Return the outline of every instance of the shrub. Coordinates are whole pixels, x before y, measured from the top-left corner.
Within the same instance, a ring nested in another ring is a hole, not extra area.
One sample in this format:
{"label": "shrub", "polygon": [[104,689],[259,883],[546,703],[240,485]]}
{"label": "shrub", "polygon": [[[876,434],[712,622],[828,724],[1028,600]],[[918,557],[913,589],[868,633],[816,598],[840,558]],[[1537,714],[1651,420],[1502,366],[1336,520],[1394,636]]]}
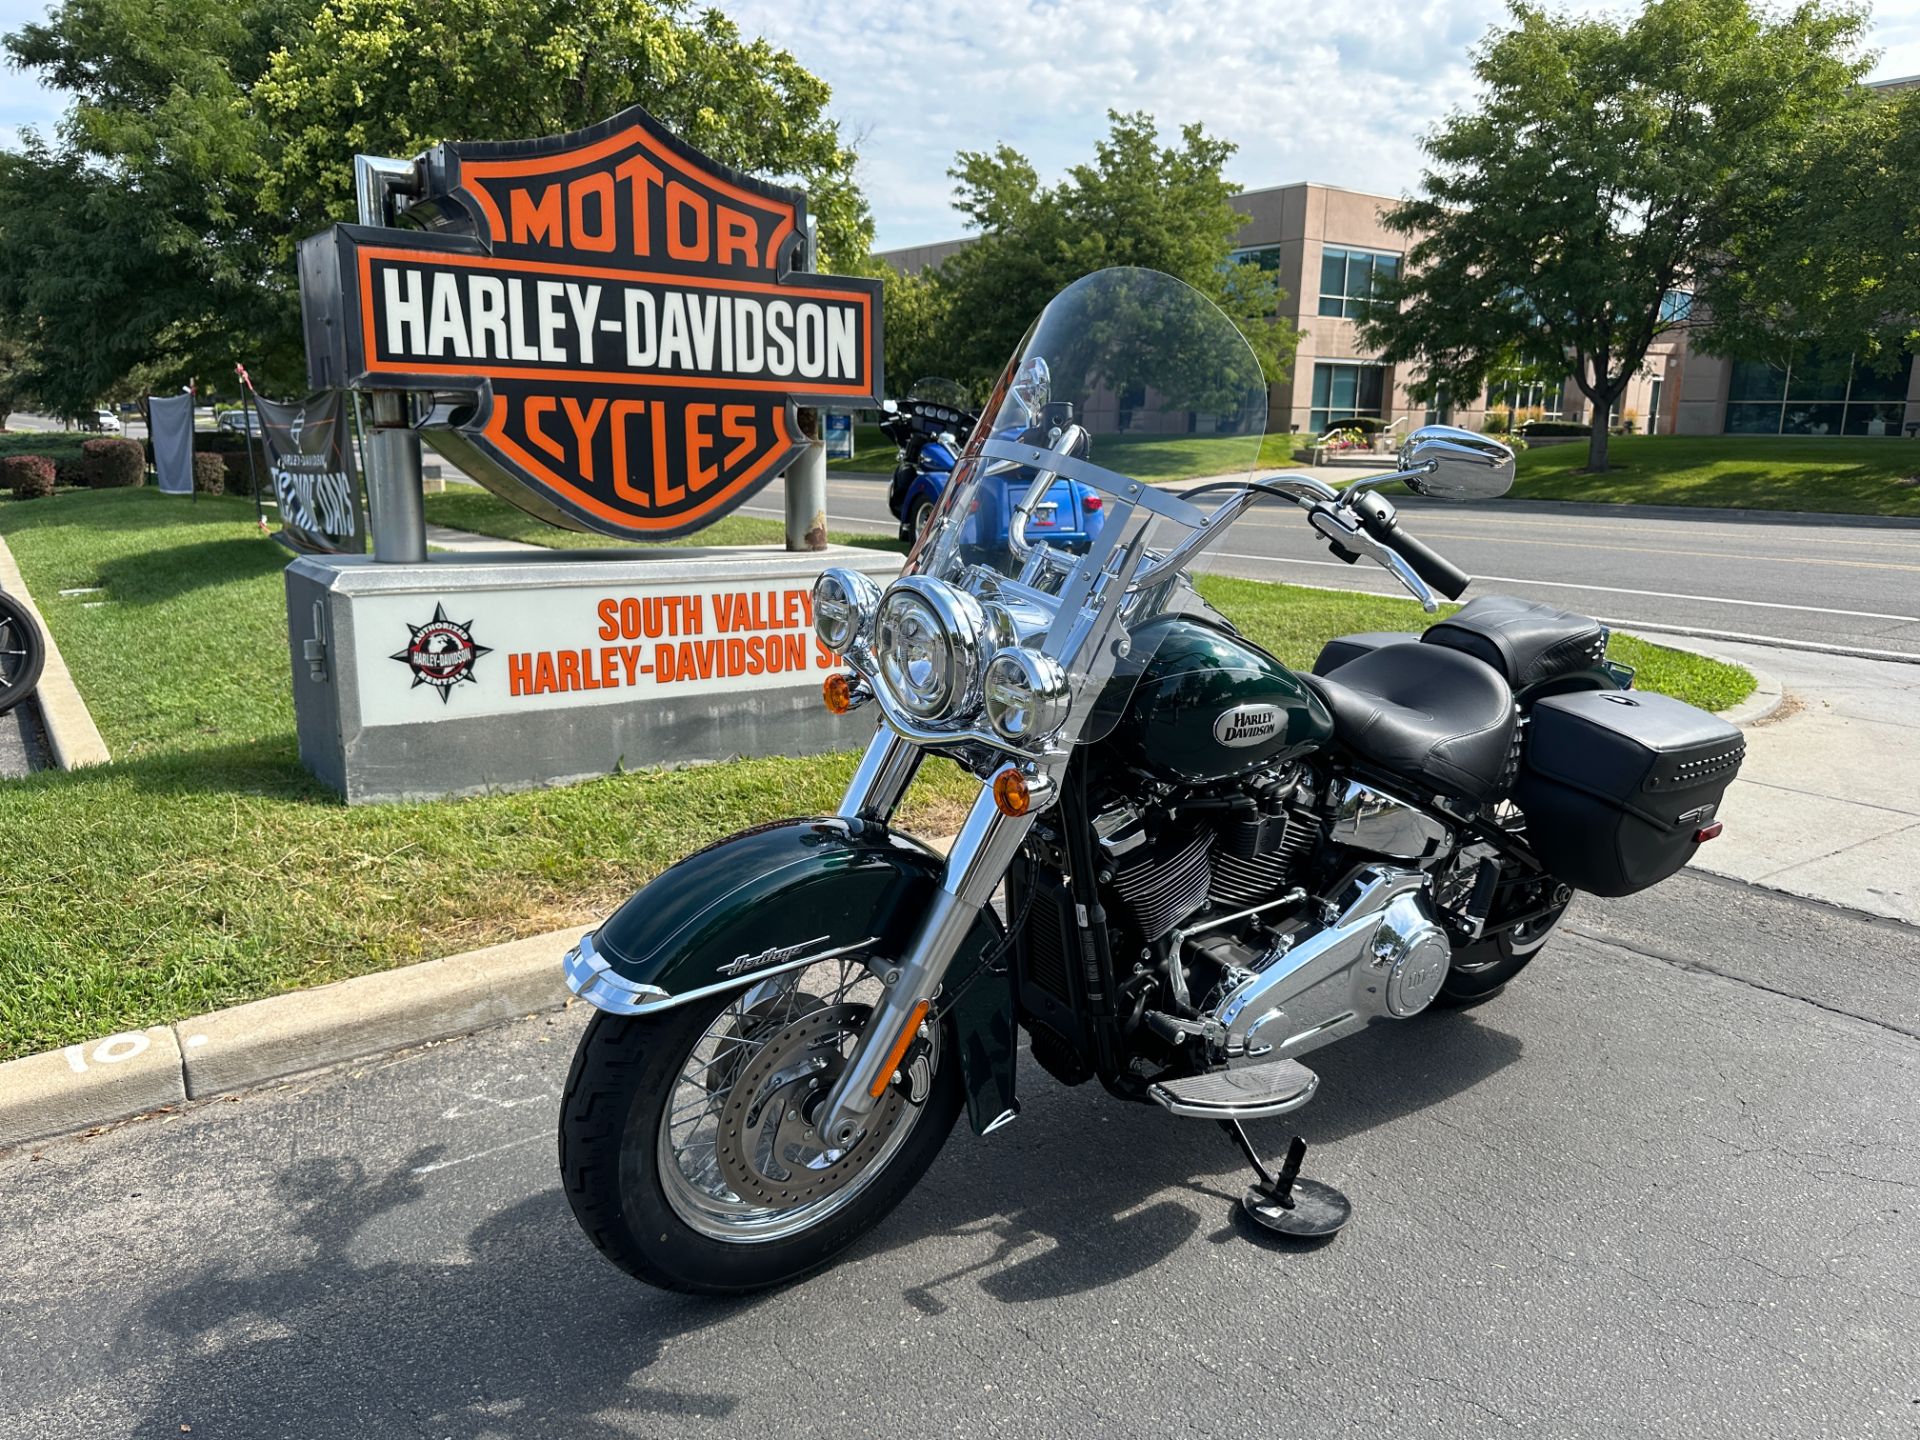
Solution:
{"label": "shrub", "polygon": [[1502,410],[1490,410],[1486,415],[1483,425],[1483,433],[1497,435],[1506,433],[1510,426],[1509,412]]}
{"label": "shrub", "polygon": [[1356,416],[1338,423],[1340,429],[1355,429],[1370,437],[1385,428],[1384,422],[1377,418],[1365,416]]}
{"label": "shrub", "polygon": [[82,446],[82,465],[86,481],[92,488],[115,488],[140,486],[144,483],[146,468],[145,449],[139,442],[118,438],[103,438],[84,442]]}
{"label": "shrub", "polygon": [[1521,433],[1530,438],[1588,436],[1592,433],[1590,424],[1574,421],[1542,419],[1531,421],[1523,427]]}
{"label": "shrub", "polygon": [[56,464],[51,458],[37,455],[14,455],[0,458],[0,485],[10,488],[15,497],[21,499],[44,498],[53,495],[56,481]]}
{"label": "shrub", "polygon": [[243,451],[236,453],[220,453],[218,457],[225,467],[225,494],[249,497],[253,492],[253,476],[249,463],[249,456]]}
{"label": "shrub", "polygon": [[193,486],[197,492],[213,495],[224,493],[227,468],[224,456],[199,452],[192,456]]}
{"label": "shrub", "polygon": [[82,488],[87,485],[87,468],[83,459],[76,456],[56,456],[54,461],[56,485],[64,487]]}

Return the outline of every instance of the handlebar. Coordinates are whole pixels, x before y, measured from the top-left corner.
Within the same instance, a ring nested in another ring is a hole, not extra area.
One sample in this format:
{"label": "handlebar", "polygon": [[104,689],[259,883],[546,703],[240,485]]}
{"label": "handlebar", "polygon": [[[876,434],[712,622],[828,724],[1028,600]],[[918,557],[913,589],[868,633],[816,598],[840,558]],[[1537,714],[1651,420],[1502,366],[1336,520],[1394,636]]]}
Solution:
{"label": "handlebar", "polygon": [[1457,600],[1471,584],[1471,577],[1400,526],[1394,507],[1377,494],[1369,492],[1354,497],[1349,506],[1369,535],[1398,554],[1424,582],[1451,600]]}

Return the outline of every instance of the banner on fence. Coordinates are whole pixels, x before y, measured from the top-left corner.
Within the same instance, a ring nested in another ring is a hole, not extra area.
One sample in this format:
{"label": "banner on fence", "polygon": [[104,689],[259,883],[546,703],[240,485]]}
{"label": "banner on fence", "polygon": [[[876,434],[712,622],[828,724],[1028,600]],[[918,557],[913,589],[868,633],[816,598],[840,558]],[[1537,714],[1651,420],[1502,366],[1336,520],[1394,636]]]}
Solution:
{"label": "banner on fence", "polygon": [[160,492],[167,494],[191,495],[193,491],[193,398],[190,393],[149,398],[150,435]]}
{"label": "banner on fence", "polygon": [[331,390],[294,403],[275,402],[254,393],[272,488],[283,522],[278,539],[302,553],[362,553],[365,549],[365,524],[353,462],[346,393]]}

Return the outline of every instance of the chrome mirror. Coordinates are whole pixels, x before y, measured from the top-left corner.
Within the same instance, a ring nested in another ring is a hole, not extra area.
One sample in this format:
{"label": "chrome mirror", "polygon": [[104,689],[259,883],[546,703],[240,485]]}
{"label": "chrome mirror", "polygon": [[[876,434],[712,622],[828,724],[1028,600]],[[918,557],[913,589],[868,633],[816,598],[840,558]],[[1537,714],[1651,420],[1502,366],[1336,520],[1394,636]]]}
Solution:
{"label": "chrome mirror", "polygon": [[1430,425],[1413,432],[1400,453],[1400,466],[1408,489],[1428,497],[1452,500],[1494,499],[1510,491],[1515,475],[1515,455],[1508,446],[1485,435],[1452,426]]}
{"label": "chrome mirror", "polygon": [[1036,355],[1027,361],[1018,372],[1011,388],[1013,396],[1025,409],[1029,426],[1038,424],[1043,411],[1051,397],[1051,384],[1050,369],[1044,357]]}

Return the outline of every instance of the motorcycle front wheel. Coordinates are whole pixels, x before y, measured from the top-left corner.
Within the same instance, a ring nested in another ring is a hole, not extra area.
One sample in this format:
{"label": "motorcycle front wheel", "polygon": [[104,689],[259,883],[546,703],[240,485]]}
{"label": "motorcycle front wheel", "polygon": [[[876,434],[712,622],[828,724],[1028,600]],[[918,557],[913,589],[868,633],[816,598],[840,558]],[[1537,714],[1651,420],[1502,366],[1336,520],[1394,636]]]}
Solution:
{"label": "motorcycle front wheel", "polygon": [[46,651],[45,641],[31,614],[14,598],[0,591],[0,714],[6,713],[34,692],[43,670]]}
{"label": "motorcycle front wheel", "polygon": [[649,1016],[595,1014],[581,1040],[565,1090],[559,1128],[559,1161],[565,1191],[577,1221],[604,1255],[627,1273],[663,1288],[692,1293],[737,1294],[787,1283],[820,1268],[880,1221],[910,1190],[938,1154],[963,1102],[958,1063],[938,1024],[924,1026],[860,1139],[843,1152],[820,1146],[807,1123],[849,1058],[881,989],[858,962],[834,960],[727,995]]}

